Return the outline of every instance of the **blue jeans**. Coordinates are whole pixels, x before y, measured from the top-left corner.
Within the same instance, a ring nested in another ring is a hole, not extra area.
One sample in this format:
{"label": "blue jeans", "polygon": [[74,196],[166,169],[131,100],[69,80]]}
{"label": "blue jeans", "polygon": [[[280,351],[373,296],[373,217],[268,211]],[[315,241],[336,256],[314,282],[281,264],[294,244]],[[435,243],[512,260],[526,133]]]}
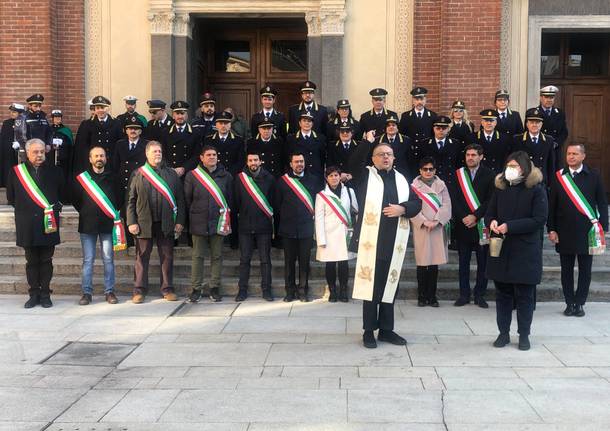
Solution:
{"label": "blue jeans", "polygon": [[93,294],[93,286],[92,282],[94,265],[96,253],[96,246],[98,235],[101,243],[102,258],[104,265],[104,290],[105,294],[113,292],[115,283],[114,255],[112,237],[112,233],[88,234],[81,233],[80,236],[83,253],[82,276],[82,290],[84,294]]}

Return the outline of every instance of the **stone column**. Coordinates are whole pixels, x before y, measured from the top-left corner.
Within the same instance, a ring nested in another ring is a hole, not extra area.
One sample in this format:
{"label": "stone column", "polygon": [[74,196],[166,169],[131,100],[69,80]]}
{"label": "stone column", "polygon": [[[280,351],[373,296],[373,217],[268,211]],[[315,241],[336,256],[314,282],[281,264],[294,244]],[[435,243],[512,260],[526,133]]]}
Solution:
{"label": "stone column", "polygon": [[323,59],[322,55],[320,31],[320,17],[318,12],[308,12],[305,14],[305,18],[308,28],[308,78],[318,86],[318,100],[321,101],[322,88],[321,83],[321,67]]}
{"label": "stone column", "polygon": [[322,104],[330,106],[334,106],[337,100],[343,97],[343,55],[344,23],[346,16],[345,10],[331,11],[322,11],[320,12],[321,30],[321,52],[322,60],[321,64]]}
{"label": "stone column", "polygon": [[175,79],[174,70],[174,53],[172,37],[173,24],[176,17],[173,11],[157,11],[149,13],[148,18],[151,24],[151,97],[161,99],[170,104],[174,98],[174,83]]}

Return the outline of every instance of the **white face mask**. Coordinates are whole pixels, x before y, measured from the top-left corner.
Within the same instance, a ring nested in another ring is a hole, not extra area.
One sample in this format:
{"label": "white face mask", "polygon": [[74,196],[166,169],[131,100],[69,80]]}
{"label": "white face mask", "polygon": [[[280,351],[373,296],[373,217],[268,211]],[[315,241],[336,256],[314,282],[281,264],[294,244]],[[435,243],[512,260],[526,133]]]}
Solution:
{"label": "white face mask", "polygon": [[510,182],[514,181],[519,178],[521,174],[520,173],[519,169],[514,167],[506,167],[504,173],[506,180]]}

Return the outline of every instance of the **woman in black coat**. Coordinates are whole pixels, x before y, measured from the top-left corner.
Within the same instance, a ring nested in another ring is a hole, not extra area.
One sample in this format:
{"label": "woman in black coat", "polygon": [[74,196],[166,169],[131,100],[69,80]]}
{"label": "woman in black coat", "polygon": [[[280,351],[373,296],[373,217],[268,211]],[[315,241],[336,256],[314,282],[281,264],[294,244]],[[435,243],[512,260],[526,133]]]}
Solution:
{"label": "woman in black coat", "polygon": [[529,350],[529,336],[535,303],[535,286],[540,283],[542,274],[542,230],[546,222],[548,213],[548,203],[546,191],[542,184],[542,172],[532,164],[527,153],[519,151],[508,156],[505,171],[497,176],[495,182],[495,190],[488,207],[485,218],[485,222],[492,232],[492,236],[505,236],[498,258],[490,256],[487,266],[487,277],[494,281],[496,289],[496,307],[498,328],[500,333],[494,343],[494,347],[503,347],[511,341],[509,335],[513,306],[516,301],[519,339],[519,350]]}

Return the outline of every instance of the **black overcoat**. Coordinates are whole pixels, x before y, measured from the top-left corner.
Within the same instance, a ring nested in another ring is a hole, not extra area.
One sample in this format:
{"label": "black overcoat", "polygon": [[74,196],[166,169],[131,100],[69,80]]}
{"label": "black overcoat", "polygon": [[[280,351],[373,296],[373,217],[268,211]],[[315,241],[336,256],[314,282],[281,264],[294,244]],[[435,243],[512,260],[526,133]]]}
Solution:
{"label": "black overcoat", "polygon": [[[114,221],[107,216],[91,198],[79,181],[75,181],[74,190],[72,201],[74,207],[79,213],[79,217],[78,232],[87,234],[110,233],[112,232]],[[116,209],[120,209],[116,196],[115,175],[107,166],[103,173],[99,174],[95,173],[91,168],[87,170],[93,180],[102,190],[110,200]]]}
{"label": "black overcoat", "polygon": [[[313,238],[314,230],[314,215],[310,213],[305,205],[293,191],[281,176],[277,181],[274,196],[275,202],[274,207],[277,208],[279,220],[279,232],[280,236],[288,238]],[[302,178],[297,177],[291,172],[289,176],[298,180],[305,188],[309,193],[312,198],[312,202],[315,202],[315,196],[320,190],[318,180],[306,172]]]}

